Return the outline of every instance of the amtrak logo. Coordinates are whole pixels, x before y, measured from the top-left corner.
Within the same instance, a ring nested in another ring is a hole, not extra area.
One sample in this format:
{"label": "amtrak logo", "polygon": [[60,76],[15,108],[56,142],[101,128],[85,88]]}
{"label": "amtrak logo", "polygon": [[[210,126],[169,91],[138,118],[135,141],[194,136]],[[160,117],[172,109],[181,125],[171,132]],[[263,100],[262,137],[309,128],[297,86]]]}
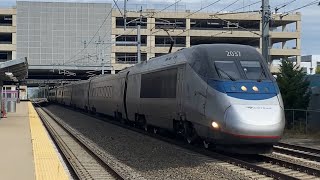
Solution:
{"label": "amtrak logo", "polygon": [[252,109],[271,109],[271,107],[257,107],[249,106],[245,108]]}

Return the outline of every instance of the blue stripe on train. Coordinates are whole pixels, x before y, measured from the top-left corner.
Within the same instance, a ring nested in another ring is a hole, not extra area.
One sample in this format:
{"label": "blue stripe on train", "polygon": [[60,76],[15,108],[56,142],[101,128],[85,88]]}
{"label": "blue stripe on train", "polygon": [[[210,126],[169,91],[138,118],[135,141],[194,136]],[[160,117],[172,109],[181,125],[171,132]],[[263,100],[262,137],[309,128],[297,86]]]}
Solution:
{"label": "blue stripe on train", "polygon": [[[208,82],[209,86],[215,89],[220,92],[225,93],[229,96],[232,97],[247,100],[259,100],[268,99],[276,96],[279,92],[278,88],[275,82],[269,81],[264,81],[260,82],[254,81],[226,81],[212,80],[208,80]],[[247,91],[243,91],[240,87],[245,86],[247,89]],[[254,91],[253,88],[254,86],[258,88],[258,91]]]}

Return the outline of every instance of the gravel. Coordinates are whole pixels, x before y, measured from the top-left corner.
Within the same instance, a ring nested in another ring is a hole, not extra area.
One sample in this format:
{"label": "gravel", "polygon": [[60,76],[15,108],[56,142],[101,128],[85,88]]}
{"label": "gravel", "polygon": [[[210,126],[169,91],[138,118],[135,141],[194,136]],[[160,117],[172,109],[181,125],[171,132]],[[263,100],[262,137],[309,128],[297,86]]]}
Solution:
{"label": "gravel", "polygon": [[128,166],[146,179],[198,179],[250,179],[248,176],[256,175],[257,174],[223,162],[190,151],[179,147],[120,127],[109,123],[104,122],[71,110],[55,105],[51,105],[46,108],[54,114],[62,119],[72,127],[97,144],[100,148],[126,166]]}

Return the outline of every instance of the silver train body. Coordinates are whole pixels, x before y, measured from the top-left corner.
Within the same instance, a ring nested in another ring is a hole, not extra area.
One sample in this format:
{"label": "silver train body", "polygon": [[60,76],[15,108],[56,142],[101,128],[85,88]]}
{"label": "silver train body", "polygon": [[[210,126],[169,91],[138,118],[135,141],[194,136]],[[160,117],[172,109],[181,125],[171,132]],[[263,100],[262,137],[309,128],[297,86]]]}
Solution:
{"label": "silver train body", "polygon": [[233,146],[244,145],[248,148],[250,144],[268,147],[278,142],[282,135],[285,123],[282,99],[277,85],[260,53],[251,47],[242,45],[222,44],[214,44],[212,45],[198,45],[146,61],[124,70],[114,75],[103,75],[84,81],[59,87],[50,91],[49,100],[90,111],[105,114],[129,121],[182,133],[191,140],[195,137],[199,137],[207,142],[219,145],[229,145]]}

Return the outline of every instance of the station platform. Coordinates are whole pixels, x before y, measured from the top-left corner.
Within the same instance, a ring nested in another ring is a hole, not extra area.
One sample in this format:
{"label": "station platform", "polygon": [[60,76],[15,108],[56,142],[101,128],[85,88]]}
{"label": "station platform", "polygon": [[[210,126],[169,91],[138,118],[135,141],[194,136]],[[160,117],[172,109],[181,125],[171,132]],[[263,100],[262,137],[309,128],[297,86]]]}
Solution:
{"label": "station platform", "polygon": [[8,113],[6,118],[0,118],[0,179],[13,180],[18,180],[25,179],[23,180],[54,179],[60,179],[58,180],[70,179],[69,174],[52,141],[36,112],[31,102],[22,102],[17,104],[15,113]]}

